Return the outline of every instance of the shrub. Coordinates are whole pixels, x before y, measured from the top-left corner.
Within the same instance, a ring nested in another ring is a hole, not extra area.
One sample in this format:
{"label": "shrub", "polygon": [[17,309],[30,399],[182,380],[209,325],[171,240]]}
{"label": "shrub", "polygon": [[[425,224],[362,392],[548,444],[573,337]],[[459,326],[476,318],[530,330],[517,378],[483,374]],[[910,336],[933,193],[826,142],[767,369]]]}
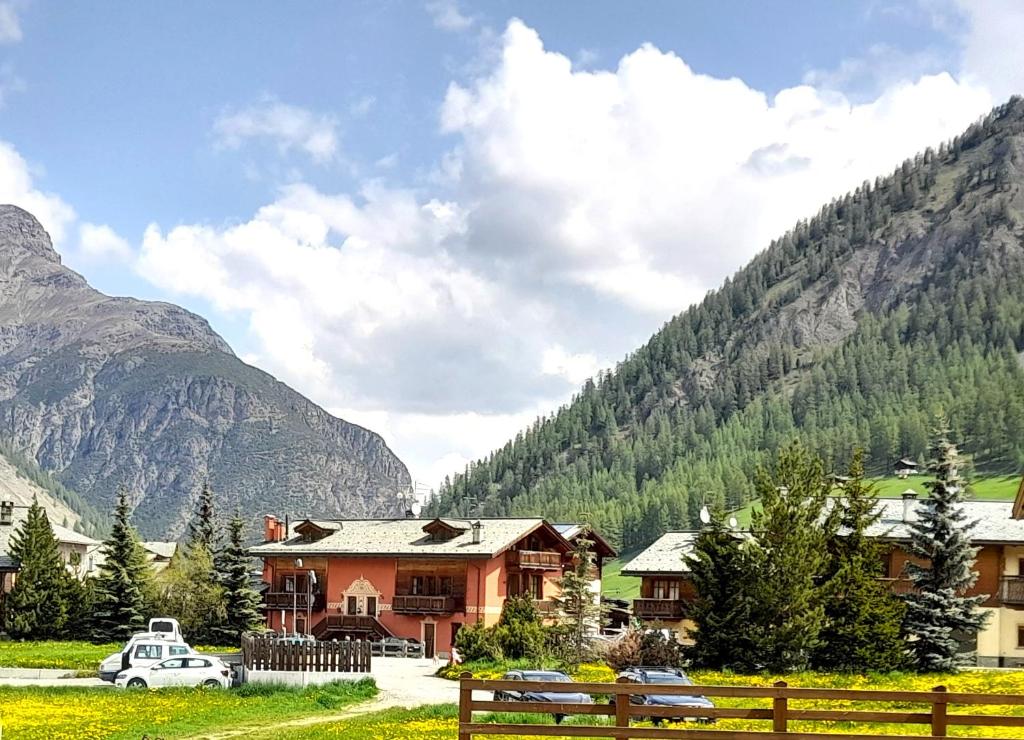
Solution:
{"label": "shrub", "polygon": [[603,659],[613,670],[620,671],[630,666],[640,664],[641,646],[641,633],[637,630],[629,630],[622,635],[619,640],[603,648]]}
{"label": "shrub", "polygon": [[505,657],[512,659],[523,658],[539,659],[543,656],[545,647],[545,632],[536,608],[531,599],[520,597],[506,599],[500,619],[494,630],[495,638]]}
{"label": "shrub", "polygon": [[481,623],[468,625],[459,630],[455,642],[456,648],[464,661],[487,660],[502,660],[504,656],[502,649],[495,636],[494,630],[486,627]]}
{"label": "shrub", "polygon": [[667,636],[660,630],[652,630],[645,632],[630,629],[616,642],[604,649],[602,659],[613,669],[620,671],[628,667],[641,665],[657,666],[682,667],[684,660],[683,647],[674,639]]}

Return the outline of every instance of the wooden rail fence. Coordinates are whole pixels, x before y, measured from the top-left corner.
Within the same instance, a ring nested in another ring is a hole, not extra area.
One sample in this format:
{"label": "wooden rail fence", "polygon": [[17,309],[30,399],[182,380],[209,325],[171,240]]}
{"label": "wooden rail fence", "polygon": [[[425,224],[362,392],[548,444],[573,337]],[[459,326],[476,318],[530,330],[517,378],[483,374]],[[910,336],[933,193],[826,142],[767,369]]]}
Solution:
{"label": "wooden rail fence", "polygon": [[247,670],[319,672],[371,672],[371,644],[367,641],[324,641],[292,643],[269,637],[245,635],[242,639],[242,661]]}
{"label": "wooden rail fence", "polygon": [[[672,738],[687,740],[836,740],[845,736],[838,732],[790,732],[788,722],[792,721],[912,724],[925,726],[930,734],[912,735],[871,734],[846,736],[860,740],[880,740],[899,737],[905,740],[926,740],[946,736],[950,726],[1024,727],[1024,715],[948,713],[949,705],[1003,707],[1024,705],[1024,695],[950,693],[941,685],[930,691],[905,691],[798,688],[779,682],[770,687],[645,685],[628,682],[606,683],[564,683],[473,679],[471,673],[463,673],[460,681],[459,740],[470,740],[476,735],[495,735],[612,738],[616,740]],[[760,708],[710,708],[651,706],[631,703],[631,695],[656,695],[746,698],[770,700],[770,705]],[[630,727],[630,720],[683,717],[706,720],[729,719],[761,720],[772,725],[770,731],[695,729],[682,730],[657,727]],[[473,712],[610,716],[612,724],[539,725],[484,723],[474,721]],[[510,702],[473,699],[473,691],[578,692],[609,696],[610,703],[587,704],[536,702]],[[843,708],[825,709],[791,708],[789,701],[824,700],[838,702],[886,702],[921,706],[880,711]]]}

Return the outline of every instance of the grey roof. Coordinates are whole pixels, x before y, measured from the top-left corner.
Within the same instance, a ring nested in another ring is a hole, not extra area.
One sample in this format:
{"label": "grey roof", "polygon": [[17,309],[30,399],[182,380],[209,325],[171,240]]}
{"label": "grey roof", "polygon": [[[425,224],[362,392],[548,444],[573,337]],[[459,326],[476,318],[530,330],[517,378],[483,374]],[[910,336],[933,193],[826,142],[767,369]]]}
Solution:
{"label": "grey roof", "polygon": [[[968,521],[978,521],[971,534],[971,540],[975,543],[1024,544],[1024,520],[1013,519],[1011,516],[1013,501],[965,501],[960,505],[966,516]],[[908,523],[904,521],[904,501],[900,499],[880,499],[881,519],[866,532],[869,536],[892,540],[908,540],[910,536]],[[926,503],[927,499],[920,499],[910,502],[910,521],[916,519],[920,510]]]}
{"label": "grey roof", "polygon": [[482,519],[481,541],[478,545],[472,542],[471,519],[444,519],[445,524],[465,530],[448,541],[434,541],[422,528],[433,520],[406,518],[402,519],[338,520],[331,522],[341,527],[317,541],[308,542],[299,536],[294,536],[294,530],[302,521],[290,525],[289,538],[281,542],[267,542],[248,549],[252,556],[272,556],[332,554],[356,556],[380,556],[411,555],[426,557],[493,557],[511,546],[531,532],[545,525],[542,518],[504,519]]}
{"label": "grey roof", "polygon": [[[27,517],[29,507],[15,504],[13,511],[11,525],[0,525],[0,569],[8,569],[16,568],[17,564],[9,555],[11,537],[19,528]],[[99,542],[82,534],[60,525],[51,523],[51,527],[58,542],[81,545],[88,547],[99,545]]]}
{"label": "grey roof", "polygon": [[144,550],[157,557],[169,559],[172,558],[176,551],[178,546],[178,542],[150,541],[144,541],[140,543]]}
{"label": "grey roof", "polygon": [[630,561],[621,571],[621,575],[638,575],[664,573],[684,573],[689,571],[683,561],[683,556],[691,551],[698,533],[693,531],[669,532],[663,535],[656,541]]}
{"label": "grey roof", "polygon": [[58,542],[65,543],[83,545],[87,547],[91,547],[101,544],[99,541],[61,525],[51,524],[51,527]]}
{"label": "grey roof", "polygon": [[[1013,501],[972,501],[964,501],[961,506],[969,522],[977,522],[971,533],[971,541],[977,544],[1024,544],[1024,521],[1011,518]],[[622,575],[667,574],[681,574],[688,571],[681,558],[691,548],[698,532],[671,532],[664,535],[634,558],[621,571]],[[903,499],[879,498],[881,518],[866,531],[868,536],[886,540],[903,541],[910,539],[909,523],[917,518],[927,499],[917,499],[909,503],[909,521],[904,521],[904,503]]]}

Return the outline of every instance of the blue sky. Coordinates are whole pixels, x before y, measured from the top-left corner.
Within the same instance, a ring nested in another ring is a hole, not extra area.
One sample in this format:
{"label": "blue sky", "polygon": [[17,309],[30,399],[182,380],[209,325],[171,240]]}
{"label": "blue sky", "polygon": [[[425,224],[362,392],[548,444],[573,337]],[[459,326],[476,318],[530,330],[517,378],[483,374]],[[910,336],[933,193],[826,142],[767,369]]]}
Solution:
{"label": "blue sky", "polygon": [[585,377],[617,360],[819,204],[949,136],[1024,85],[1024,5],[1015,0],[870,2],[513,2],[105,3],[0,0],[0,198],[30,207],[51,231],[65,260],[104,292],[177,302],[206,316],[239,353],[343,417],[380,431],[426,486],[501,443],[530,420],[564,402]]}

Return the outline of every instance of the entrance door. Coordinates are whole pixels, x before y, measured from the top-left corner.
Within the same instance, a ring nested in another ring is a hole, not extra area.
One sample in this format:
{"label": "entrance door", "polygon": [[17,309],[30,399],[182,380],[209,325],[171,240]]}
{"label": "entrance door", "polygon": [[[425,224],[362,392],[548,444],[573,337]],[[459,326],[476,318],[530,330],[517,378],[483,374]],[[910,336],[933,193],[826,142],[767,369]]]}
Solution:
{"label": "entrance door", "polygon": [[436,625],[432,623],[424,623],[424,658],[433,658],[435,653],[435,631]]}
{"label": "entrance door", "polygon": [[347,596],[347,614],[352,615],[356,615],[358,610],[357,608],[358,602],[357,597],[353,596]]}
{"label": "entrance door", "polygon": [[377,598],[373,596],[367,596],[367,614],[370,616],[377,617]]}

